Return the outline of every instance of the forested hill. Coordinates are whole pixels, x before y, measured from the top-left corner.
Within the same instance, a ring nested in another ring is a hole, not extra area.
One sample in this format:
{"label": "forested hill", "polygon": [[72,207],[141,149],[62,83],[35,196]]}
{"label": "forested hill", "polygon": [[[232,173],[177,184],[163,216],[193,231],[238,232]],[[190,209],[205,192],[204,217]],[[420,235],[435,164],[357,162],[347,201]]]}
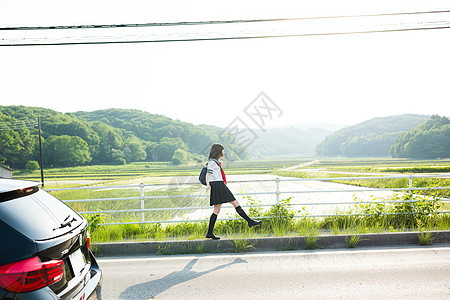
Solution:
{"label": "forested hill", "polygon": [[407,132],[401,134],[391,148],[390,153],[392,157],[401,158],[430,159],[441,158],[450,158],[450,121],[448,118],[435,115],[425,122]]}
{"label": "forested hill", "polygon": [[[211,126],[207,127],[198,126],[193,124],[171,119],[165,116],[152,114],[140,110],[122,109],[108,109],[89,112],[78,112],[70,114],[90,122],[100,122],[114,128],[123,134],[128,135],[132,135],[146,142],[149,156],[146,160],[155,161],[170,161],[173,153],[161,151],[151,151],[152,148],[157,148],[162,143],[166,143],[170,141],[180,144],[179,148],[194,154],[207,154],[210,144],[218,141],[218,135],[222,129],[218,127]],[[239,159],[236,153],[231,153],[233,159]],[[243,153],[242,159],[248,154]]]}
{"label": "forested hill", "polygon": [[331,156],[342,155],[350,157],[365,156],[389,156],[389,150],[399,136],[401,134],[428,120],[431,116],[408,114],[386,117],[374,118],[356,125],[341,129],[328,136],[320,143],[316,147],[316,154],[323,156]]}
{"label": "forested hill", "polygon": [[[120,164],[138,161],[172,161],[176,163],[182,163],[190,161],[203,161],[212,143],[220,141],[219,134],[223,129],[212,126],[199,126],[136,110],[112,109],[90,112],[69,113],[65,114],[48,109],[36,107],[14,106],[0,106],[0,164],[6,165],[16,169],[22,169],[35,166],[39,160],[38,130],[36,124],[36,120],[39,115],[41,122],[43,145],[44,166],[75,166],[91,164]],[[231,160],[247,157],[248,153],[244,150],[235,153],[232,149],[242,149],[237,142],[227,152],[227,158]]]}

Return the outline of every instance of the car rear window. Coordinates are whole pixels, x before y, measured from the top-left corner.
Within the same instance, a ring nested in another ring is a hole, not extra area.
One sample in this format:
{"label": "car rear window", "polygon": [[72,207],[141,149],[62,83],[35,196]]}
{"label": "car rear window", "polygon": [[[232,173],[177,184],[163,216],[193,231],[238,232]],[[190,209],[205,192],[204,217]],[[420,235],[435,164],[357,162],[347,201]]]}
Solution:
{"label": "car rear window", "polygon": [[34,187],[30,187],[17,190],[8,191],[0,193],[0,202],[2,202],[22,197],[33,194],[39,190],[39,187],[37,186],[32,186]]}
{"label": "car rear window", "polygon": [[79,226],[83,221],[82,217],[61,201],[43,190],[40,190],[35,193],[29,195],[4,202],[0,202],[0,218],[5,222],[27,237],[36,240],[45,240],[54,238],[64,234]]}

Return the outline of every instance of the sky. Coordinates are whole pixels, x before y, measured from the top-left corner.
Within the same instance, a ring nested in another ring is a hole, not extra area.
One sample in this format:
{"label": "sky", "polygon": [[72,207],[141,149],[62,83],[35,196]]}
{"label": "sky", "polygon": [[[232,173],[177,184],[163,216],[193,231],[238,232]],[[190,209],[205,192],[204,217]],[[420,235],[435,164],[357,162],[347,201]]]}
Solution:
{"label": "sky", "polygon": [[[111,108],[132,108],[196,124],[204,124],[227,127],[238,118],[250,127],[272,127],[311,123],[343,124],[352,125],[372,118],[405,114],[437,114],[450,117],[450,92],[449,85],[450,55],[450,29],[437,29],[381,33],[186,42],[86,45],[13,47],[0,46],[0,105],[20,105],[46,107],[61,112],[89,111]],[[0,27],[24,26],[110,24],[268,18],[288,18],[444,10],[450,10],[449,1],[313,1],[252,1],[103,1],[33,1],[1,0],[0,5]],[[259,108],[260,113],[265,110],[266,121],[262,125],[250,111]],[[344,24],[327,24],[317,21],[316,26],[328,26],[333,29]],[[202,26],[192,26],[182,30],[199,31]],[[10,34],[0,30],[0,41]],[[16,37],[33,33],[15,31]],[[232,30],[246,30],[238,24]],[[437,17],[449,20],[447,13]],[[88,31],[78,31],[82,35],[89,35]],[[394,22],[402,22],[399,16]],[[114,32],[118,29],[102,29]]]}

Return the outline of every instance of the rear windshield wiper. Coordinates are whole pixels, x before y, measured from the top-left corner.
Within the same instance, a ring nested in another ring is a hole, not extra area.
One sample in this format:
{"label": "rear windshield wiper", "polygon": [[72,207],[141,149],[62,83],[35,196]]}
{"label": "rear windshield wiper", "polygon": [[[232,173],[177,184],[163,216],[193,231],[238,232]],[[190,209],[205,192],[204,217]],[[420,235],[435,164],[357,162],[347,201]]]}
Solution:
{"label": "rear windshield wiper", "polygon": [[60,225],[59,227],[52,229],[54,230],[61,229],[68,226],[71,226],[71,223],[77,220],[75,219],[77,218],[70,216],[72,215],[68,215]]}

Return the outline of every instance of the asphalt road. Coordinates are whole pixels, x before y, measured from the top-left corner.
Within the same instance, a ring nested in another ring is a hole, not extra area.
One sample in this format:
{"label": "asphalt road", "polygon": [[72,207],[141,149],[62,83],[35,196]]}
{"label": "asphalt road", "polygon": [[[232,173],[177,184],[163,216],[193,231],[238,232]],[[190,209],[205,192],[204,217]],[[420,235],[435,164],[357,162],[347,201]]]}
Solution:
{"label": "asphalt road", "polygon": [[269,299],[450,299],[450,244],[442,246],[377,249],[297,251],[222,255],[161,256],[132,258],[100,258],[99,263],[104,273],[102,292],[103,299]]}

